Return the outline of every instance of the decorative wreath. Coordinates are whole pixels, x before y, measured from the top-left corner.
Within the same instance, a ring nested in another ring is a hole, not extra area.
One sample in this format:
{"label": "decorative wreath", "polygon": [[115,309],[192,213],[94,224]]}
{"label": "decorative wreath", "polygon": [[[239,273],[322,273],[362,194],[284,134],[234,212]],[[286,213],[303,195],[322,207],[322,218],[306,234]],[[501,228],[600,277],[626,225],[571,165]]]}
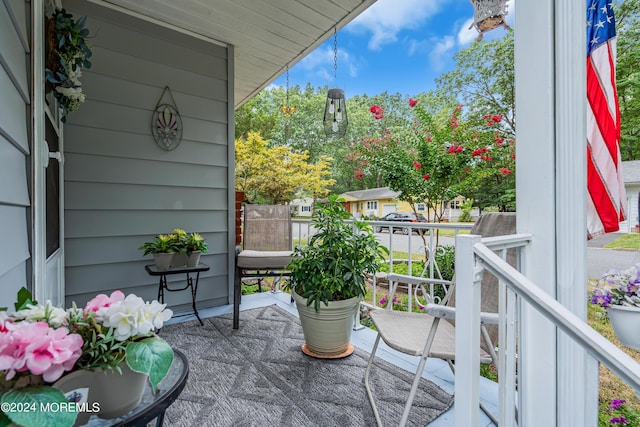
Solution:
{"label": "decorative wreath", "polygon": [[52,91],[62,110],[62,120],[64,121],[66,115],[78,109],[80,103],[84,102],[85,98],[80,81],[82,67],[88,69],[92,66],[89,60],[92,54],[91,50],[85,41],[89,36],[89,30],[85,28],[86,16],[82,17],[76,21],[73,16],[61,8],[54,11],[51,17],[47,19],[46,36],[46,64],[45,73],[47,94]]}

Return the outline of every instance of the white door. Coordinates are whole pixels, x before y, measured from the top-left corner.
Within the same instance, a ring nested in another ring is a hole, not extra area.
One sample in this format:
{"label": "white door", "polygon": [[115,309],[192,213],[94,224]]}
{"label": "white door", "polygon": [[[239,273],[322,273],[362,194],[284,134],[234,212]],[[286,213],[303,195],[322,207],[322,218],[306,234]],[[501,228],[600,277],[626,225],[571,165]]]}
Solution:
{"label": "white door", "polygon": [[34,262],[37,270],[34,283],[34,295],[37,301],[43,303],[49,299],[55,306],[64,306],[65,289],[64,284],[64,230],[63,223],[64,205],[63,128],[56,106],[56,101],[48,94],[44,108],[44,139],[41,144],[41,155],[40,176],[36,178],[36,228]]}

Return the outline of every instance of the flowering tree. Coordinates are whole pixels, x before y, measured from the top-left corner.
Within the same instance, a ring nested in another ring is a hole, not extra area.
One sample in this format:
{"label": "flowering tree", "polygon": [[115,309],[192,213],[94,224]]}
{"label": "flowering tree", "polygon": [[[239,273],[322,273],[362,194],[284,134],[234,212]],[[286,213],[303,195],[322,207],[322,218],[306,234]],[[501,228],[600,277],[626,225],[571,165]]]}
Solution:
{"label": "flowering tree", "polygon": [[[366,138],[360,141],[357,149],[362,155],[362,162],[367,172],[379,173],[392,190],[400,192],[399,199],[414,205],[419,202],[426,203],[439,223],[442,219],[446,203],[460,195],[477,198],[475,192],[490,183],[510,185],[514,184],[514,140],[498,127],[503,117],[499,115],[487,115],[481,120],[463,120],[462,115],[462,105],[455,107],[445,122],[439,121],[418,105],[418,99],[408,99],[414,114],[413,132],[408,136],[410,144],[401,143],[385,130],[382,138]],[[375,104],[370,110],[375,121],[383,121],[384,109]],[[505,210],[508,206],[502,205],[500,209]]]}

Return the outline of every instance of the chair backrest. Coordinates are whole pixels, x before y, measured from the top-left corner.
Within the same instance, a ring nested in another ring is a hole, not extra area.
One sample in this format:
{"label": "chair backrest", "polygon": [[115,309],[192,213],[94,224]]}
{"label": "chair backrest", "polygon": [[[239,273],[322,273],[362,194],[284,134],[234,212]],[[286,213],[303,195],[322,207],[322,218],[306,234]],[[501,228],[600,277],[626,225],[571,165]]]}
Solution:
{"label": "chair backrest", "polygon": [[[516,213],[501,213],[486,213],[480,216],[480,217],[471,229],[470,234],[479,235],[483,237],[489,237],[514,234],[516,233]],[[486,312],[494,313],[498,312],[499,291],[497,278],[489,272],[484,271],[481,287],[481,311]],[[517,256],[516,249],[509,249],[507,252],[507,262],[516,268]],[[498,326],[486,326],[493,343],[497,344],[498,332]],[[455,306],[455,292],[453,292],[446,305]]]}
{"label": "chair backrest", "polygon": [[243,249],[261,251],[288,251],[292,250],[292,237],[291,214],[290,207],[286,205],[268,205],[244,204],[244,210],[243,233]]}

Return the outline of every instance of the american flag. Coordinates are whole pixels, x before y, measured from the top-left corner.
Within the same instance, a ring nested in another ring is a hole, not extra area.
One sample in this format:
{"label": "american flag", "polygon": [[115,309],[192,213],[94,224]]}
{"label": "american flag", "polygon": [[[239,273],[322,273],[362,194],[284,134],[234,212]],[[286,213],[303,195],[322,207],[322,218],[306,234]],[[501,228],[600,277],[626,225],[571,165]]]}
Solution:
{"label": "american flag", "polygon": [[627,199],[622,176],[620,146],[620,116],[616,85],[615,63],[616,59],[616,35],[612,0],[587,0],[587,98],[588,102],[587,113],[587,184],[589,196],[587,202],[587,225],[588,239],[602,234],[619,230],[619,221],[625,220]]}

